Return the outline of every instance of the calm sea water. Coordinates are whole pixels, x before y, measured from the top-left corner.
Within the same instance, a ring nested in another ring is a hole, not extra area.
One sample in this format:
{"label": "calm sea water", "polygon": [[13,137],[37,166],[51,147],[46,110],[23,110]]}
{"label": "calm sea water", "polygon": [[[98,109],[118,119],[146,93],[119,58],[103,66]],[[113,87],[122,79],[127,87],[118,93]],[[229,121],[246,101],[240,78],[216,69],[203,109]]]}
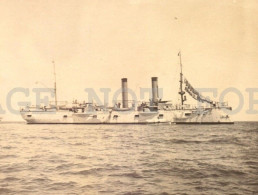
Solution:
{"label": "calm sea water", "polygon": [[246,123],[242,122],[234,125],[203,125],[199,126],[171,125],[37,125],[15,124],[0,124],[0,194],[128,194],[216,194],[258,194],[258,123],[250,122]]}

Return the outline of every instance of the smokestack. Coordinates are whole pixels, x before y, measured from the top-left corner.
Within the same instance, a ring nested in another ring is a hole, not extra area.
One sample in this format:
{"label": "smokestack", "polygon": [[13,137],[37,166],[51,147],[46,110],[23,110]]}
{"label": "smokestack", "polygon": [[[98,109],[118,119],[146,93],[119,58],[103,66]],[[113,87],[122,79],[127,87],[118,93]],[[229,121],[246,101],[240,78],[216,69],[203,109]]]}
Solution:
{"label": "smokestack", "polygon": [[123,78],[121,79],[122,83],[122,107],[124,108],[128,108],[128,93],[127,82],[127,78]]}
{"label": "smokestack", "polygon": [[157,102],[159,100],[158,89],[158,77],[154,77],[150,78],[152,79],[152,100],[153,102]]}

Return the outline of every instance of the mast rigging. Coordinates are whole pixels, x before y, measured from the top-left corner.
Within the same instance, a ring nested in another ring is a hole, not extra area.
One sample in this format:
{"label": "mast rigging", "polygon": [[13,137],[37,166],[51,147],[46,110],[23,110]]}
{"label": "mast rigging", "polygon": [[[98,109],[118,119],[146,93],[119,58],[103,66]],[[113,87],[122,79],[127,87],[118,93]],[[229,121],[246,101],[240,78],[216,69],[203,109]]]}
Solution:
{"label": "mast rigging", "polygon": [[183,78],[182,67],[181,52],[180,50],[178,54],[180,61],[180,66],[181,70],[180,75],[180,82],[179,80],[180,84],[180,89],[179,93],[181,97],[181,105],[183,106],[185,100],[184,97],[185,92],[183,90]]}
{"label": "mast rigging", "polygon": [[56,71],[55,66],[55,62],[53,59],[52,64],[53,62],[54,74],[54,88],[55,102],[55,106],[57,110],[57,93],[56,80]]}

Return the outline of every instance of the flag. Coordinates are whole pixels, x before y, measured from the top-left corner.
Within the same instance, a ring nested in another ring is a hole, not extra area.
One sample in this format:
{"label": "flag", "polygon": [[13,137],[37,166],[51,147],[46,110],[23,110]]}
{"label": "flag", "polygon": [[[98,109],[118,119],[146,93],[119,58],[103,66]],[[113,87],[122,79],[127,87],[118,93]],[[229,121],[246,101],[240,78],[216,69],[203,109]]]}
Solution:
{"label": "flag", "polygon": [[181,52],[179,52],[178,55],[179,57],[181,54]]}

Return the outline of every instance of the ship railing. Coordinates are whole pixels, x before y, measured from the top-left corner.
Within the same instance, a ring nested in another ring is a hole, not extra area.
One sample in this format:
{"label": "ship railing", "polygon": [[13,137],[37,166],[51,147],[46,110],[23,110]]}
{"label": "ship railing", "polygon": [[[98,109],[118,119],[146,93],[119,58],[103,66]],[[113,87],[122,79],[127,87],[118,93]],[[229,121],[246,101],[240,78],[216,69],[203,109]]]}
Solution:
{"label": "ship railing", "polygon": [[23,111],[29,112],[34,111],[38,111],[36,112],[41,111],[51,111],[56,110],[56,108],[52,106],[48,105],[50,106],[38,105],[28,105],[26,106],[20,107],[20,111],[22,112]]}
{"label": "ship railing", "polygon": [[[133,108],[137,107],[137,104],[138,106],[140,101],[131,100],[127,100],[128,104],[128,108]],[[121,100],[113,100],[113,104],[115,108],[121,108],[122,106],[123,101]]]}
{"label": "ship railing", "polygon": [[174,104],[173,106],[172,104],[172,109],[179,110],[198,110],[196,109],[200,110],[211,109],[211,106],[210,105],[206,106],[193,104],[183,104],[185,105],[178,104]]}
{"label": "ship railing", "polygon": [[[68,101],[57,101],[57,106],[64,106],[68,104]],[[54,101],[49,101],[49,105],[54,106],[55,106],[56,102]]]}
{"label": "ship railing", "polygon": [[187,104],[182,105],[180,104],[175,104],[171,106],[173,107],[172,108],[177,110],[188,109],[196,109],[199,107],[197,105]]}
{"label": "ship railing", "polygon": [[229,109],[227,110],[232,110],[232,107],[228,105],[228,102],[217,102],[216,107],[220,108]]}

